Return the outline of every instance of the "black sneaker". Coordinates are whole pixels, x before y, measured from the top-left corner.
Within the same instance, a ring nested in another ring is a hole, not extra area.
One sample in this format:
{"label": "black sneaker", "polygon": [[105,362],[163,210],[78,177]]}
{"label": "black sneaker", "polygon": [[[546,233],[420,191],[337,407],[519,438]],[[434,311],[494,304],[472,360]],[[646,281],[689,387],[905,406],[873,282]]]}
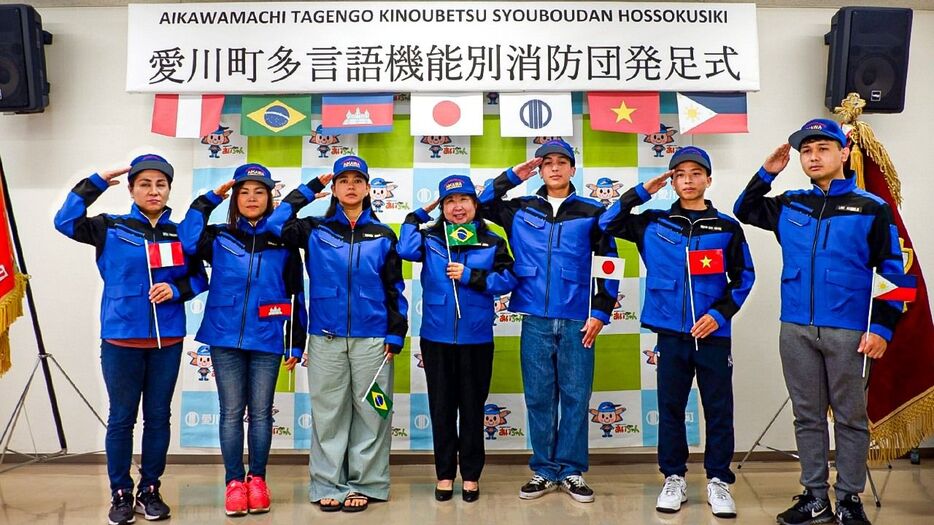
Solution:
{"label": "black sneaker", "polygon": [[846,496],[837,502],[836,517],[841,525],[872,525],[865,513],[859,496],[855,494],[851,494]]}
{"label": "black sneaker", "polygon": [[586,483],[581,475],[572,475],[563,479],[560,483],[560,488],[576,501],[583,503],[589,503],[594,501],[594,492]]}
{"label": "black sneaker", "polygon": [[170,517],[170,509],[161,498],[158,488],[154,486],[139,489],[136,498],[135,512],[143,515],[146,520],[151,521],[163,520]]}
{"label": "black sneaker", "polygon": [[119,489],[112,494],[112,504],[108,516],[108,521],[110,525],[127,525],[135,522],[132,491],[126,491]]}
{"label": "black sneaker", "polygon": [[797,495],[792,498],[797,502],[791,507],[777,516],[777,523],[784,525],[812,525],[835,522],[836,518],[832,511],[830,503],[827,498],[818,498],[814,496],[806,489],[803,494]]}
{"label": "black sneaker", "polygon": [[546,479],[538,474],[534,474],[529,481],[521,487],[519,495],[520,499],[535,499],[555,490],[558,485],[554,482]]}

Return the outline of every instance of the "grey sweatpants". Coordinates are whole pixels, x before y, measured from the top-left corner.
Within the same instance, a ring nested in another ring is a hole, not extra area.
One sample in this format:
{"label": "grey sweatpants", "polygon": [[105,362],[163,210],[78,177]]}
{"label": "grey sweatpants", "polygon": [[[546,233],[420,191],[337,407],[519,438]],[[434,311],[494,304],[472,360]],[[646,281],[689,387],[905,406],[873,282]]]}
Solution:
{"label": "grey sweatpants", "polygon": [[828,487],[829,432],[827,419],[828,407],[832,407],[836,457],[837,478],[834,488],[838,500],[849,494],[859,494],[864,490],[869,437],[865,395],[865,380],[861,377],[863,356],[857,350],[863,332],[851,330],[782,323],[780,334],[780,352],[785,382],[791,398],[795,421],[795,434],[801,469],[800,483],[818,497],[827,497]]}

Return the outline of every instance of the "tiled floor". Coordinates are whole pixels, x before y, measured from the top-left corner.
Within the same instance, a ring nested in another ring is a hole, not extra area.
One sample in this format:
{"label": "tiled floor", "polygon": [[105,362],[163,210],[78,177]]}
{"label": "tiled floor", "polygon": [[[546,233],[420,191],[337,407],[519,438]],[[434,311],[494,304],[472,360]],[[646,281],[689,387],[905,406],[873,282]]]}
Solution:
{"label": "tiled floor", "polygon": [[[701,465],[691,464],[688,479],[688,502],[678,515],[662,515],[653,509],[661,478],[652,464],[593,467],[586,477],[597,494],[593,504],[578,504],[562,493],[553,493],[535,501],[520,501],[516,493],[529,474],[523,465],[488,465],[481,482],[481,501],[470,505],[457,498],[444,504],[433,501],[433,468],[425,465],[392,466],[392,497],[389,503],[374,504],[362,514],[322,513],[307,500],[307,468],[297,465],[272,465],[267,476],[274,501],[270,514],[227,519],[223,513],[223,468],[219,465],[170,465],[161,492],[174,511],[169,524],[237,524],[248,525],[321,523],[399,525],[457,524],[540,525],[639,524],[775,524],[775,515],[791,504],[791,496],[799,491],[797,463],[750,462],[740,471],[733,492],[738,505],[737,520],[714,519],[708,509]],[[106,473],[103,465],[47,465],[28,466],[0,475],[0,524],[105,524],[108,501]],[[869,490],[862,495],[869,516],[875,525],[934,525],[934,462],[928,461],[920,466],[897,460],[892,469],[875,469],[873,473],[884,507],[874,508]]]}

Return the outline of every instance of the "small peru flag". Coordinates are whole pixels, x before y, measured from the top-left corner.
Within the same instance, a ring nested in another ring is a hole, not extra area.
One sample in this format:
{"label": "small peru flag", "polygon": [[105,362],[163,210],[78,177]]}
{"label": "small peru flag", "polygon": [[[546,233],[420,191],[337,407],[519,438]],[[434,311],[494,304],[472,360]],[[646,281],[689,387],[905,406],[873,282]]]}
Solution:
{"label": "small peru flag", "polygon": [[593,256],[591,273],[593,278],[598,278],[614,280],[622,280],[624,276],[625,260],[620,258],[600,256]]}
{"label": "small peru flag", "polygon": [[916,299],[917,285],[917,279],[915,275],[905,274],[874,274],[873,279],[873,285],[872,298],[891,301],[912,302]]}
{"label": "small peru flag", "polygon": [[181,243],[177,241],[173,242],[159,243],[148,243],[148,260],[150,268],[160,268],[184,265],[184,256]]}
{"label": "small peru flag", "polygon": [[700,275],[725,273],[724,264],[723,253],[722,249],[711,249],[709,250],[696,250],[688,252],[689,267],[691,275]]}
{"label": "small peru flag", "polygon": [[291,314],[292,310],[290,302],[275,302],[277,303],[259,304],[259,318],[288,318]]}
{"label": "small peru flag", "polygon": [[156,134],[184,138],[199,138],[209,135],[218,128],[225,99],[224,95],[190,95],[156,94],[153,107],[151,131]]}
{"label": "small peru flag", "polygon": [[650,134],[657,133],[660,128],[660,92],[590,92],[587,97],[592,129],[603,131]]}

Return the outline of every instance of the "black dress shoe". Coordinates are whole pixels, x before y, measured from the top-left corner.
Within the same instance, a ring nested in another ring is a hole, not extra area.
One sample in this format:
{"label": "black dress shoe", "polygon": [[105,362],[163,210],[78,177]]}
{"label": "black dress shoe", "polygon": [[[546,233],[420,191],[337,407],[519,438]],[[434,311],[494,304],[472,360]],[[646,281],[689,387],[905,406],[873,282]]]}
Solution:
{"label": "black dress shoe", "polygon": [[436,487],[434,493],[435,499],[438,501],[447,501],[452,499],[453,495],[453,488],[451,489],[444,490]]}
{"label": "black dress shoe", "polygon": [[475,502],[479,499],[480,491],[478,487],[476,490],[472,490],[462,489],[462,497],[463,501],[470,503]]}

